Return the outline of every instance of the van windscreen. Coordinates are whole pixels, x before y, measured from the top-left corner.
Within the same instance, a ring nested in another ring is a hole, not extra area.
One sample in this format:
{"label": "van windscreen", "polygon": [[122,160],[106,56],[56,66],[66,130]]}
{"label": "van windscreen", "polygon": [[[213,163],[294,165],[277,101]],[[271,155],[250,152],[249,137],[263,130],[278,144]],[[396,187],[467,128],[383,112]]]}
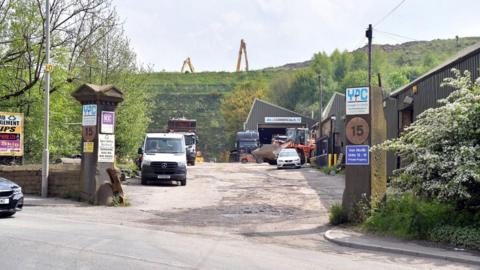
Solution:
{"label": "van windscreen", "polygon": [[183,153],[185,152],[185,148],[184,148],[182,143],[182,139],[176,138],[147,138],[145,148],[146,148],[145,153]]}

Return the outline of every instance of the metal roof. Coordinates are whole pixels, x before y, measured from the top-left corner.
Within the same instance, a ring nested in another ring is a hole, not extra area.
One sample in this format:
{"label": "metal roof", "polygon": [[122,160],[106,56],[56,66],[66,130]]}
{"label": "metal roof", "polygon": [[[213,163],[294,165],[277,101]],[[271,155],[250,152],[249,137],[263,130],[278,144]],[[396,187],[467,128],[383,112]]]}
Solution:
{"label": "metal roof", "polygon": [[[265,117],[298,117],[302,119],[301,124],[309,127],[313,125],[315,121],[312,119],[296,112],[290,110],[263,100],[256,98],[253,102],[248,115],[245,121],[244,125],[244,129],[252,130],[256,130],[259,124],[265,124]],[[300,124],[299,122],[294,124]]]}
{"label": "metal roof", "polygon": [[[329,118],[332,113],[332,110],[335,111],[339,109],[335,107],[337,106],[341,106],[341,105],[345,106],[345,94],[340,93],[338,92],[334,92],[332,96],[326,106],[323,110],[322,115],[322,123],[325,119]],[[340,118],[340,115],[336,115],[339,116]]]}
{"label": "metal roof", "polygon": [[302,117],[309,118],[301,114],[288,109],[275,104],[270,103],[266,101],[262,100],[258,98],[255,98],[254,102],[252,106],[249,114],[247,118],[249,118],[250,114],[251,113],[253,108],[257,102],[266,104],[277,108],[278,109],[294,114],[300,116],[298,117]]}
{"label": "metal roof", "polygon": [[417,84],[421,81],[427,78],[436,73],[441,71],[462,61],[472,55],[480,52],[480,42],[466,48],[458,53],[457,54],[438,66],[424,74],[418,78],[406,85],[401,87],[394,91],[390,93],[390,96],[394,97],[398,95],[402,92]]}

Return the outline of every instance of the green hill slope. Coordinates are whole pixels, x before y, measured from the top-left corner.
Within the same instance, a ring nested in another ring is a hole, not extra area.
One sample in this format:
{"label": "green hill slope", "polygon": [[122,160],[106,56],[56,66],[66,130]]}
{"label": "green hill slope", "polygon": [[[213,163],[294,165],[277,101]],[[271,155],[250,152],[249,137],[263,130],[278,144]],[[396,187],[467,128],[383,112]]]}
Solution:
{"label": "green hill slope", "polygon": [[[366,48],[360,48],[352,52],[335,52],[325,58],[327,62],[317,61],[318,54],[310,61],[288,64],[283,66],[248,72],[221,72],[181,73],[163,72],[146,74],[146,88],[151,95],[154,109],[152,113],[152,120],[149,131],[166,131],[167,119],[174,117],[183,117],[197,119],[197,123],[200,140],[200,149],[211,158],[219,158],[223,152],[231,148],[224,132],[224,121],[219,109],[223,96],[233,90],[238,83],[248,80],[255,80],[264,81],[269,85],[283,78],[295,79],[295,74],[305,70],[313,70],[312,75],[327,64],[332,76],[326,87],[326,102],[333,91],[340,91],[350,84],[365,80],[366,64]],[[459,38],[458,44],[456,39],[409,42],[397,45],[375,45],[374,52],[374,72],[381,72],[387,90],[391,90],[419,76],[424,72],[447,59],[462,49],[480,41],[480,37]],[[311,100],[310,104],[300,103],[294,109],[301,113],[308,113],[310,108],[316,108],[316,97],[310,95]],[[311,92],[316,93],[316,86],[312,86]],[[292,91],[306,91],[303,89],[292,89]]]}

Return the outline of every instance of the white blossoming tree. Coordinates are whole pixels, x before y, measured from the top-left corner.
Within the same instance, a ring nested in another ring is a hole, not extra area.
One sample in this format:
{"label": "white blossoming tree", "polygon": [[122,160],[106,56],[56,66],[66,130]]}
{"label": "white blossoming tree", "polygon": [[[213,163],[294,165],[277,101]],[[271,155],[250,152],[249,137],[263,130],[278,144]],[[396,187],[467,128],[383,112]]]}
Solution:
{"label": "white blossoming tree", "polygon": [[436,199],[446,202],[454,203],[460,208],[478,209],[480,205],[480,77],[474,83],[468,70],[463,75],[457,70],[453,70],[454,78],[446,79],[441,87],[451,87],[455,89],[447,98],[439,101],[443,106],[429,109],[419,115],[417,120],[403,132],[399,138],[388,141],[373,148],[394,151],[403,159],[408,160],[409,164],[395,172],[390,184],[394,191],[411,191],[417,196],[427,199]]}

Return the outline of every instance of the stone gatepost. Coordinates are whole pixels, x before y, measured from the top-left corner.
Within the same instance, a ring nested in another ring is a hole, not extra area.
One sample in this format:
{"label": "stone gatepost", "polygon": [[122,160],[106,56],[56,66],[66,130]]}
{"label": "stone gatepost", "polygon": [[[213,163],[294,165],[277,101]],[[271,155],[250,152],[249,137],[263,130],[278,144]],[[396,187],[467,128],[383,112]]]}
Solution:
{"label": "stone gatepost", "polygon": [[364,198],[371,204],[374,205],[382,201],[386,193],[387,174],[386,167],[386,151],[376,151],[371,154],[370,147],[379,144],[386,140],[386,122],[383,107],[383,98],[382,89],[377,87],[358,87],[356,88],[347,88],[346,93],[346,124],[345,131],[347,142],[345,160],[346,167],[345,174],[345,188],[343,196],[343,206],[350,211]]}
{"label": "stone gatepost", "polygon": [[82,156],[80,177],[83,185],[82,198],[98,205],[108,205],[112,203],[113,194],[110,183],[110,179],[106,169],[114,167],[115,151],[115,110],[118,104],[123,101],[123,93],[113,85],[102,85],[84,84],[72,93],[72,96],[82,104]]}

